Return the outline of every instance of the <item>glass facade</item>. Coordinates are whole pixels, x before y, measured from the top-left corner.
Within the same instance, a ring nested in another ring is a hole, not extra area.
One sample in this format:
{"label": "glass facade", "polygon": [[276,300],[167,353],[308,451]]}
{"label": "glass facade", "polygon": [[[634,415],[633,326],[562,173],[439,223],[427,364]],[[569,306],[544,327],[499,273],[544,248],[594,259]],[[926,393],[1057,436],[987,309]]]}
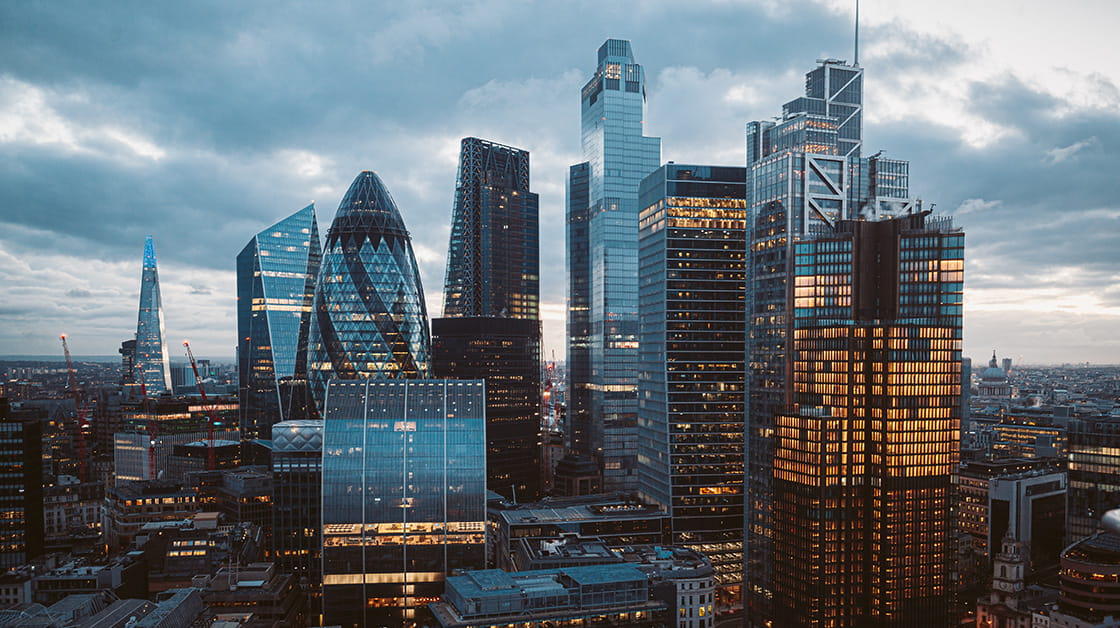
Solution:
{"label": "glass facade", "polygon": [[271,465],[273,481],[272,520],[273,557],[279,570],[296,576],[307,598],[311,617],[317,618],[321,610],[321,587],[322,577],[321,505],[323,445],[323,422],[319,420],[296,420],[275,423],[271,429]]}
{"label": "glass facade", "polygon": [[[637,487],[637,442],[638,253],[637,249],[638,187],[643,178],[660,164],[660,138],[643,136],[645,93],[643,67],[635,62],[629,41],[609,39],[598,50],[598,69],[581,91],[581,134],[586,167],[574,166],[569,182],[569,244],[577,252],[569,254],[570,292],[586,298],[587,314],[570,313],[570,319],[587,326],[586,341],[577,335],[570,342],[571,363],[586,362],[586,381],[576,380],[577,374],[570,374],[569,389],[584,415],[573,420],[587,427],[587,437],[572,435],[578,453],[594,456],[602,466],[604,490],[634,491]],[[586,208],[572,205],[586,198]]]}
{"label": "glass facade", "polygon": [[639,451],[639,496],[664,507],[672,518],[672,542],[707,554],[716,570],[717,604],[725,609],[741,605],[743,573],[744,469],[744,423],[746,223],[746,168],[669,164],[661,167],[642,182],[641,191],[639,296],[640,300]]}
{"label": "glass facade", "polygon": [[1120,420],[1112,416],[1076,418],[1070,421],[1068,431],[1068,512],[1067,541],[1072,542],[1093,534],[1101,530],[1100,520],[1104,513],[1120,504],[1120,447],[1116,447],[1120,439]]}
{"label": "glass facade", "polygon": [[274,422],[305,418],[312,412],[307,385],[307,346],[314,292],[321,255],[321,247],[313,205],[309,205],[254,236],[237,257],[239,393],[242,435],[247,440],[270,437],[270,427]]}
{"label": "glass facade", "polygon": [[476,138],[463,138],[461,146],[444,292],[444,317],[489,317],[539,319],[539,206],[537,194],[529,191],[529,152]]}
{"label": "glass facade", "polygon": [[381,378],[424,378],[430,373],[430,339],[424,294],[409,235],[394,201],[378,176],[369,170],[357,176],[344,197],[328,232],[318,276],[310,326],[308,354],[308,379],[317,407],[321,408],[328,381],[332,379]]}
{"label": "glass facade", "polygon": [[332,380],[326,398],[323,439],[323,624],[345,626],[410,625],[424,622],[427,604],[437,600],[447,576],[457,569],[481,569],[485,566],[486,474],[485,453],[485,382],[478,380],[363,380],[356,381]]}
{"label": "glass facade", "polygon": [[[746,378],[747,470],[746,571],[748,615],[754,623],[773,620],[772,495],[775,417],[791,406],[792,359],[787,344],[792,318],[791,305],[793,245],[801,239],[832,232],[840,222],[854,217],[869,201],[872,190],[867,159],[862,158],[863,68],[830,58],[806,75],[805,95],[785,103],[780,120],[749,122],[746,129],[748,232],[749,247],[746,284],[747,342],[748,368]],[[884,182],[900,185],[889,192],[907,196],[908,178],[894,178]]]}
{"label": "glass facade", "polygon": [[434,318],[432,355],[434,376],[439,378],[482,379],[486,382],[487,489],[516,501],[535,501],[540,495],[541,474],[540,457],[541,390],[540,373],[540,321],[490,317]]}
{"label": "glass facade", "polygon": [[842,221],[833,233],[797,242],[795,249],[790,391],[793,404],[773,419],[772,512],[772,577],[775,621],[782,626],[947,626],[953,616],[955,542],[953,481],[959,461],[961,336],[961,298],[963,291],[963,234],[946,219],[930,219],[927,212],[888,221]]}
{"label": "glass facade", "polygon": [[476,138],[462,139],[444,294],[444,318],[433,320],[432,368],[435,378],[484,379],[487,385],[487,450],[488,488],[506,497],[525,501],[540,497],[540,414],[541,410],[539,292],[539,215],[537,195],[529,191],[529,152]]}
{"label": "glass facade", "polygon": [[134,375],[143,395],[155,395],[172,392],[169,355],[165,342],[166,335],[158,277],[157,263],[152,236],[147,236],[145,243],[134,361]]}

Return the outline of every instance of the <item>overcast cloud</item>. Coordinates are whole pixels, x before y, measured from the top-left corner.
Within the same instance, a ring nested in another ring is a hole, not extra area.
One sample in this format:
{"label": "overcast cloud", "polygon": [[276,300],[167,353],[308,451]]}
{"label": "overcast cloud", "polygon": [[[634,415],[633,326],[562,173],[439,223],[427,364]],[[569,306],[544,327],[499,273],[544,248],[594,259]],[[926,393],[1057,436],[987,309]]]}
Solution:
{"label": "overcast cloud", "polygon": [[[564,276],[563,213],[566,166],[580,160],[578,91],[595,67],[595,51],[606,37],[629,38],[648,78],[647,133],[663,137],[663,161],[742,164],[745,122],[771,117],[803,90],[803,75],[822,57],[852,58],[851,1],[748,2],[158,3],[5,2],[0,12],[0,354],[57,354],[57,334],[67,332],[75,354],[111,354],[134,333],[144,235],[155,236],[169,341],[188,337],[199,356],[232,357],[236,342],[234,258],[252,235],[314,200],[324,235],[344,191],[359,170],[376,169],[392,192],[411,231],[432,314],[438,316],[459,139],[476,135],[531,150],[533,189],[541,196],[543,305],[547,347],[563,357]],[[911,161],[911,191],[956,218],[967,233],[965,355],[984,356],[992,349],[1031,362],[1120,362],[1120,78],[1109,43],[1120,29],[1120,9],[1107,0],[1059,7],[1044,2],[862,3],[861,63],[865,68],[865,150]]]}

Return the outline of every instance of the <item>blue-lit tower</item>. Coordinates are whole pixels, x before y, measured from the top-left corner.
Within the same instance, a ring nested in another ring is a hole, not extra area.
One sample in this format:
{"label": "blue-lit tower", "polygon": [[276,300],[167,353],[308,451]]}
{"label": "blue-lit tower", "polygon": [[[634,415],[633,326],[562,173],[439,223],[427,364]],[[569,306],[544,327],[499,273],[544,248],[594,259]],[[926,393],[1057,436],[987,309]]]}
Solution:
{"label": "blue-lit tower", "polygon": [[386,378],[424,378],[430,373],[430,335],[423,290],[410,239],[396,205],[382,181],[373,171],[363,171],[354,180],[341,203],[327,235],[314,297],[308,351],[308,380],[320,414],[326,414],[322,403],[329,379]]}
{"label": "blue-lit tower", "polygon": [[321,247],[313,204],[308,206],[256,234],[237,257],[237,286],[239,387],[242,437],[246,440],[270,437],[270,427],[274,422],[307,418],[311,410],[307,380],[307,347],[315,285],[321,257]]}
{"label": "blue-lit tower", "polygon": [[597,70],[581,91],[581,134],[585,161],[570,168],[568,187],[568,217],[569,323],[569,446],[574,452],[595,458],[603,471],[603,489],[632,491],[637,488],[637,458],[638,264],[638,189],[642,179],[660,165],[660,138],[643,136],[645,88],[643,67],[635,62],[629,41],[609,39],[599,48]]}
{"label": "blue-lit tower", "polygon": [[147,236],[145,243],[134,362],[134,375],[139,381],[143,394],[155,395],[172,392],[169,355],[165,342],[166,333],[162,307],[156,258],[152,236]]}

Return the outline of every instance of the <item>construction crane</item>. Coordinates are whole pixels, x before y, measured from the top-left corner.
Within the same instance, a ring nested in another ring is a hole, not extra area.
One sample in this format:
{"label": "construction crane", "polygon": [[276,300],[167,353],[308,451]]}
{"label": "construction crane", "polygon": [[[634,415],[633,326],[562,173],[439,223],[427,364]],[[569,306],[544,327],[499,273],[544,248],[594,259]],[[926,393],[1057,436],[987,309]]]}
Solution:
{"label": "construction crane", "polygon": [[76,370],[73,364],[68,346],[66,333],[59,336],[63,347],[68,371],[68,386],[74,399],[77,415],[77,441],[78,447],[79,481],[86,482],[86,458],[85,431],[88,427],[87,418],[88,407],[83,403],[78,385]]}
{"label": "construction crane", "polygon": [[198,369],[196,361],[188,341],[184,339],[183,343],[195,377],[196,385],[201,397],[204,416],[207,422],[208,448],[207,457],[207,469],[213,471],[216,466],[215,459],[214,436],[214,421],[212,416],[211,407],[204,389],[203,381]]}

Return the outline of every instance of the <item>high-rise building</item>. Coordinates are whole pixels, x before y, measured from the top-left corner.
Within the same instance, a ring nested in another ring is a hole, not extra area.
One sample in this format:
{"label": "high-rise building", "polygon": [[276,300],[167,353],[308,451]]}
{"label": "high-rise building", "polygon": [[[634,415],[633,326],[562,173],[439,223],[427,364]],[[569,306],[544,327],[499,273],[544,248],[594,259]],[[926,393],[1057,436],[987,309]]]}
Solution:
{"label": "high-rise building", "polygon": [[0,396],[0,572],[24,564],[44,551],[45,533],[43,487],[42,429],[38,417],[21,418],[14,416],[8,399]]}
{"label": "high-rise building", "polygon": [[571,167],[568,184],[568,197],[569,343],[570,445],[576,453],[593,457],[602,469],[604,490],[636,490],[637,468],[638,249],[638,188],[641,180],[660,165],[660,138],[643,136],[645,89],[643,68],[635,60],[629,41],[609,39],[599,48],[596,72],[581,90],[581,127],[584,162]]}
{"label": "high-rise building", "polygon": [[745,168],[667,164],[646,177],[641,187],[639,295],[641,320],[639,396],[639,495],[662,506],[672,516],[673,542],[704,552],[715,566],[719,605],[725,608],[741,605],[743,573],[744,469],[744,420],[746,224]]}
{"label": "high-rise building", "polygon": [[152,236],[147,236],[145,245],[134,358],[134,376],[145,395],[157,395],[172,392],[169,355],[165,342],[166,333],[162,307],[156,258]]}
{"label": "high-rise building", "polygon": [[271,467],[273,480],[272,520],[273,555],[280,572],[293,574],[307,597],[310,616],[317,619],[321,611],[320,590],[322,579],[321,503],[323,444],[323,424],[321,420],[295,420],[276,423],[272,427]]}
{"label": "high-rise building", "polygon": [[532,501],[540,495],[540,387],[539,256],[538,196],[529,190],[529,152],[476,138],[462,139],[444,293],[444,318],[432,320],[432,365],[435,378],[484,379],[487,385],[487,468],[489,489],[510,498]]}
{"label": "high-rise building", "polygon": [[448,318],[489,317],[538,320],[539,315],[539,196],[530,191],[530,164],[528,151],[472,137],[462,139],[444,290],[443,316]]}
{"label": "high-rise building", "polygon": [[781,626],[947,626],[954,611],[953,563],[956,553],[953,480],[959,460],[961,328],[964,235],[946,218],[933,218],[924,212],[887,220],[839,222],[832,232],[797,242],[791,264],[794,287],[789,388],[794,403],[774,417],[772,505],[774,620]]}
{"label": "high-rise building", "polygon": [[746,309],[748,326],[747,353],[750,357],[747,373],[747,472],[746,571],[749,614],[755,622],[766,622],[773,598],[772,575],[772,486],[774,417],[792,404],[792,362],[788,342],[791,319],[793,247],[798,240],[833,230],[840,221],[862,216],[871,218],[912,213],[916,205],[909,197],[908,162],[883,159],[880,152],[868,158],[862,157],[863,70],[859,65],[829,58],[807,74],[805,95],[785,104],[780,120],[748,122],[746,133],[749,256],[747,267]]}
{"label": "high-rise building", "polygon": [[323,624],[346,626],[405,625],[423,621],[427,604],[438,600],[445,580],[455,569],[479,569],[485,567],[486,476],[485,439],[485,382],[478,380],[368,380],[331,382],[327,392],[323,437]]}
{"label": "high-rise building", "polygon": [[309,205],[255,235],[237,256],[238,355],[240,404],[242,436],[247,440],[270,437],[270,426],[276,422],[310,417],[311,413],[307,376],[307,349],[312,305],[321,252],[314,205]]}
{"label": "high-rise building", "polygon": [[423,378],[430,373],[430,337],[424,294],[409,235],[395,203],[381,180],[374,172],[362,171],[356,178],[343,198],[327,235],[316,286],[308,343],[308,379],[320,416],[328,381],[332,379],[381,378]]}

